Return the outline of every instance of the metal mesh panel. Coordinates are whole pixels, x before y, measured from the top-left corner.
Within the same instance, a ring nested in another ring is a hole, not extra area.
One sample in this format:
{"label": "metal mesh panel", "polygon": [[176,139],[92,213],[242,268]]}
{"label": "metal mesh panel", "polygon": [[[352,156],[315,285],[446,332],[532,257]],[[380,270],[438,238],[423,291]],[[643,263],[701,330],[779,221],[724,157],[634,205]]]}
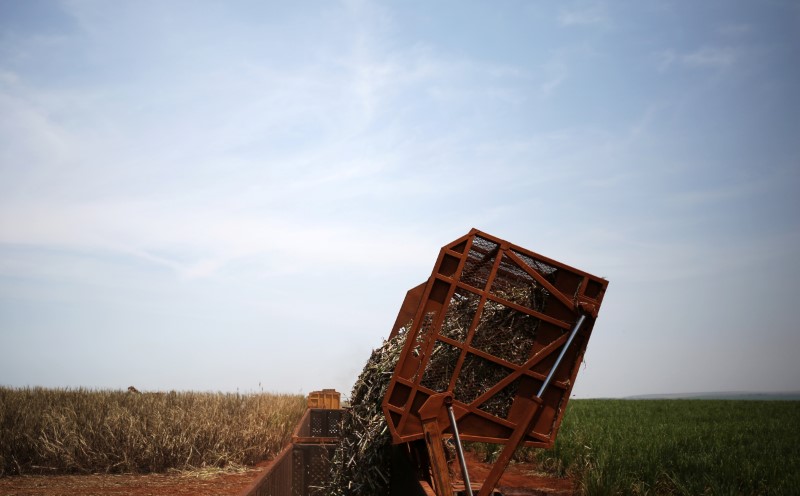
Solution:
{"label": "metal mesh panel", "polygon": [[467,257],[461,277],[461,281],[474,287],[483,290],[486,286],[490,272],[500,245],[476,235]]}
{"label": "metal mesh panel", "polygon": [[548,291],[537,282],[534,278],[506,256],[503,256],[490,292],[496,296],[538,312],[542,312],[550,295]]}
{"label": "metal mesh panel", "polygon": [[431,330],[436,312],[430,311],[425,313],[424,317],[415,339],[415,345],[413,349],[414,356],[419,356],[422,352],[422,345],[426,342]]}
{"label": "metal mesh panel", "polygon": [[337,437],[339,433],[341,420],[341,410],[327,409],[311,409],[309,419],[309,431],[311,437],[330,438]]}
{"label": "metal mesh panel", "polygon": [[475,348],[512,363],[519,365],[523,364],[529,357],[535,338],[536,331],[540,320],[496,302],[487,301],[482,314],[471,346]]}
{"label": "metal mesh panel", "polygon": [[491,397],[479,407],[479,409],[503,419],[507,418],[511,406],[517,393],[521,379],[517,378],[499,392]]}
{"label": "metal mesh panel", "polygon": [[294,447],[292,454],[292,496],[305,496],[305,452]]}
{"label": "metal mesh panel", "polygon": [[[412,356],[417,357],[421,357],[424,352],[424,346],[426,345],[428,338],[431,333],[431,329],[436,315],[436,311],[428,311],[423,317],[420,327],[417,331],[411,351]],[[420,370],[418,367],[414,372],[410,379],[413,380],[419,380]]]}
{"label": "metal mesh panel", "polygon": [[324,486],[330,475],[329,471],[330,463],[328,450],[323,446],[313,448],[308,451],[307,464],[307,479],[308,487],[307,494],[310,496],[321,496],[325,495]]}
{"label": "metal mesh panel", "polygon": [[525,254],[513,249],[513,253],[525,262],[527,266],[535,270],[547,278],[551,283],[555,283],[555,275],[557,268],[544,262],[535,259]]}
{"label": "metal mesh panel", "polygon": [[334,446],[330,445],[295,444],[293,450],[292,496],[322,496],[327,495],[324,488],[330,477],[330,460]]}
{"label": "metal mesh panel", "polygon": [[449,303],[445,316],[445,318],[440,330],[441,335],[460,342],[464,342],[480,302],[480,297],[476,294],[458,287],[455,291]]}
{"label": "metal mesh panel", "polygon": [[327,433],[326,437],[338,437],[341,432],[341,427],[342,417],[341,410],[334,411],[328,411],[328,418]]}
{"label": "metal mesh panel", "polygon": [[461,349],[441,341],[437,341],[434,346],[432,353],[421,382],[421,385],[434,391],[438,392],[442,392],[446,391],[455,368]]}
{"label": "metal mesh panel", "polygon": [[466,356],[454,390],[454,395],[456,399],[464,403],[470,403],[487,391],[510,373],[510,370],[494,362],[485,359],[469,352]]}
{"label": "metal mesh panel", "polygon": [[316,412],[312,411],[310,419],[310,431],[312,437],[323,437],[324,435],[325,420],[324,415],[320,412]]}

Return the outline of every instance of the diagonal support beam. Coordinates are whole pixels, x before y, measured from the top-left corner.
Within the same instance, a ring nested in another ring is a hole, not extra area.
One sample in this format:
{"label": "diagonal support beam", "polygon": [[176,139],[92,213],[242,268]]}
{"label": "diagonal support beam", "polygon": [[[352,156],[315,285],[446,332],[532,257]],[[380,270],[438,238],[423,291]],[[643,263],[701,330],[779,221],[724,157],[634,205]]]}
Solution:
{"label": "diagonal support beam", "polygon": [[535,403],[527,408],[524,416],[517,425],[498,458],[487,476],[479,492],[479,496],[490,496],[508,465],[515,451],[523,442],[527,434],[534,426],[542,410],[543,401],[542,397],[547,387],[551,381],[567,350],[585,320],[585,315],[581,314],[549,373],[539,390],[536,397],[528,400]]}

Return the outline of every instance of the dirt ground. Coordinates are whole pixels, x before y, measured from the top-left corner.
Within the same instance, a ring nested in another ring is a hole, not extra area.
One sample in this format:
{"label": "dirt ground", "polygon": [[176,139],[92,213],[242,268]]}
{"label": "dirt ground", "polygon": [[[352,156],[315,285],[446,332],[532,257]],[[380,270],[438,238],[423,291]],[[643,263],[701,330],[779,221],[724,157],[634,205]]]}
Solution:
{"label": "dirt ground", "polygon": [[[136,475],[110,475],[106,474],[84,475],[54,475],[16,476],[0,478],[0,496],[123,496],[237,496],[257,479],[272,463],[265,462],[244,472],[236,473],[203,472]],[[574,494],[575,486],[572,480],[553,478],[537,473],[531,464],[511,464],[501,479],[499,487],[504,496],[538,496],[545,495],[566,496]],[[472,483],[484,480],[491,466],[480,462],[473,454],[468,453],[468,466]]]}
{"label": "dirt ground", "polygon": [[[573,480],[565,478],[555,478],[539,472],[534,464],[510,464],[498,483],[498,490],[505,496],[540,496],[544,495],[563,496],[568,496],[576,493],[576,485]],[[482,482],[491,469],[491,465],[479,462],[473,453],[467,452],[466,455],[469,474],[473,487],[478,487],[476,482]]]}
{"label": "dirt ground", "polygon": [[206,472],[175,472],[163,474],[133,474],[53,475],[15,476],[0,478],[0,496],[120,496],[124,495],[137,496],[233,496],[239,494],[270,466],[272,462],[264,462],[245,471],[234,473]]}

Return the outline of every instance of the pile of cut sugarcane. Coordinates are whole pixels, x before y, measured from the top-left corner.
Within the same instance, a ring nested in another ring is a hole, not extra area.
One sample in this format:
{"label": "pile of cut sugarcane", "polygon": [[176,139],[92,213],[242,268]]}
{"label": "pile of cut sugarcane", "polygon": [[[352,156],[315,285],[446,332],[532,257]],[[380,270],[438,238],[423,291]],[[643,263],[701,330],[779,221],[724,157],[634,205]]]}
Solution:
{"label": "pile of cut sugarcane", "polygon": [[[325,493],[334,496],[384,496],[388,494],[391,477],[390,443],[391,438],[381,405],[408,335],[409,324],[401,332],[374,351],[354,385],[349,399],[350,407],[344,416],[340,439],[331,462],[331,477]],[[472,344],[510,362],[518,362],[532,345],[538,320],[499,303],[488,301],[485,306]],[[455,398],[468,403],[496,384],[507,372],[506,368],[468,353],[454,390]],[[440,392],[447,388],[461,349],[438,340],[431,352],[423,378],[423,385]],[[451,300],[439,334],[463,342],[477,309],[476,295],[456,295]],[[535,306],[540,310],[547,295],[534,285],[516,289],[503,297],[510,301],[529,304],[535,298],[539,299]],[[504,418],[517,390],[513,384],[483,409]],[[419,342],[427,336],[417,336],[415,341]]]}
{"label": "pile of cut sugarcane", "polygon": [[385,418],[381,408],[381,404],[406,339],[407,334],[403,332],[392,339],[384,342],[382,346],[374,351],[353,387],[349,401],[350,407],[344,416],[340,439],[331,462],[331,478],[326,494],[333,496],[384,496],[389,494],[390,472],[391,466],[389,449],[391,438]]}

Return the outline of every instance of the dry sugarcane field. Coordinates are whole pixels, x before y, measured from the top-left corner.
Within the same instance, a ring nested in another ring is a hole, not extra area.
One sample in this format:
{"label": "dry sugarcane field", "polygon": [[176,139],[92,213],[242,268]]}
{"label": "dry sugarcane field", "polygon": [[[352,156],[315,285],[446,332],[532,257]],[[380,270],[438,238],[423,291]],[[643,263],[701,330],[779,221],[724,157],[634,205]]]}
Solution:
{"label": "dry sugarcane field", "polygon": [[305,409],[304,396],[275,394],[233,394],[186,392],[148,392],[138,394],[127,391],[29,388],[23,389],[0,388],[0,475],[23,475],[47,473],[141,473],[198,469],[212,467],[227,468],[251,465],[274,456],[287,443],[296,424]]}

